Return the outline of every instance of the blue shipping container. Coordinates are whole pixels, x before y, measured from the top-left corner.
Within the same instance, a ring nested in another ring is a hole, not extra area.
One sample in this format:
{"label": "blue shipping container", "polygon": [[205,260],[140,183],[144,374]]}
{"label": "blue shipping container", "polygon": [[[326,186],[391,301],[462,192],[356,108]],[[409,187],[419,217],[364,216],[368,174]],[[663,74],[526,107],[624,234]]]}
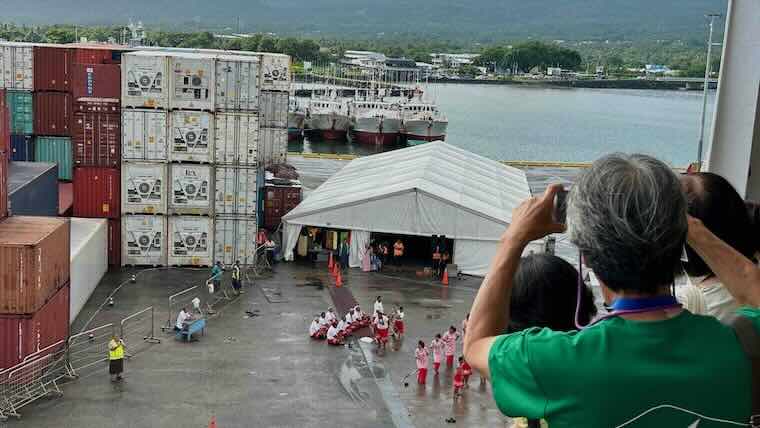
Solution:
{"label": "blue shipping container", "polygon": [[32,135],[11,135],[10,140],[11,154],[10,161],[26,161],[30,162],[34,161],[34,140]]}
{"label": "blue shipping container", "polygon": [[56,164],[43,162],[10,162],[9,167],[8,185],[9,197],[9,210],[12,215],[47,216],[58,216],[59,193],[58,188],[58,168]]}

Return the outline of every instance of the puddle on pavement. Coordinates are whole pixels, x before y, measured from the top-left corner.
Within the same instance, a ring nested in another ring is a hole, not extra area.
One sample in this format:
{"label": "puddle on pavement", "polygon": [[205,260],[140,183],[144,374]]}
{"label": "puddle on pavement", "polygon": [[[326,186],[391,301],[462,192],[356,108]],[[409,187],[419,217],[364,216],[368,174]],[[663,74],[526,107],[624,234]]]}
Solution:
{"label": "puddle on pavement", "polygon": [[313,287],[319,290],[324,289],[324,284],[321,278],[310,276],[305,277],[295,284],[298,287]]}

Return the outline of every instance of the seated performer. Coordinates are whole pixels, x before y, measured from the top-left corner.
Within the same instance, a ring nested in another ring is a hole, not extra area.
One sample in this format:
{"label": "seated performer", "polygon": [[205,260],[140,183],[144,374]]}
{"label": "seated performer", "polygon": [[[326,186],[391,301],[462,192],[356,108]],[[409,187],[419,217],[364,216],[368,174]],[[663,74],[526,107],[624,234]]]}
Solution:
{"label": "seated performer", "polygon": [[325,313],[325,317],[328,323],[330,324],[334,321],[337,321],[337,317],[333,309],[334,308],[328,308],[328,310],[326,314]]}
{"label": "seated performer", "polygon": [[327,344],[335,346],[339,346],[343,345],[342,339],[339,335],[339,332],[337,328],[337,323],[333,323],[329,328],[327,332]]}
{"label": "seated performer", "polygon": [[314,318],[309,328],[309,334],[312,339],[320,340],[324,340],[325,338],[325,334],[321,333],[321,330],[319,322],[319,318]]}

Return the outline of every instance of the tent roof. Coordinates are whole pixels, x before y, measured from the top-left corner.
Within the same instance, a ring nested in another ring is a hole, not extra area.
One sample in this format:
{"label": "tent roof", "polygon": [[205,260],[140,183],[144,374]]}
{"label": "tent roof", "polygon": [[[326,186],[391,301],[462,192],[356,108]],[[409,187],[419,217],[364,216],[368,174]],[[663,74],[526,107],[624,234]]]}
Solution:
{"label": "tent roof", "polygon": [[[423,208],[418,207],[422,198],[435,204],[435,216],[442,211],[448,212],[447,218],[437,218],[438,223],[446,223],[448,219],[461,222],[468,216],[500,225],[500,229],[511,222],[511,212],[519,203],[530,196],[527,179],[523,171],[477,155],[442,142],[433,142],[417,146],[355,159],[315,190],[300,204],[283,218],[286,223],[318,226],[333,225],[337,227],[350,223],[354,229],[404,234],[428,234],[426,230],[407,230],[400,224],[394,229],[394,224],[379,224],[377,216],[366,216],[366,224],[356,224],[363,222],[358,218],[363,205],[368,209],[376,209],[381,206],[389,211],[401,211],[417,216]],[[471,231],[467,237],[485,239],[498,239],[490,230],[487,236],[473,236]],[[345,222],[341,217],[350,213],[353,217],[350,222]],[[384,200],[388,203],[379,205],[374,203]],[[331,222],[324,223],[326,218],[332,218]],[[407,205],[403,210],[398,204]],[[453,215],[451,208],[459,212]]]}

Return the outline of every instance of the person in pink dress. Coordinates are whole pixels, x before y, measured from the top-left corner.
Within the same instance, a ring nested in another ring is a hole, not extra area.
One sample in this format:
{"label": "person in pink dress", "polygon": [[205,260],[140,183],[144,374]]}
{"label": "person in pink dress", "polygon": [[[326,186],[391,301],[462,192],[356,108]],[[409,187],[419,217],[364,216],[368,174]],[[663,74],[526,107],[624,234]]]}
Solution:
{"label": "person in pink dress", "polygon": [[463,358],[461,356],[459,359],[460,364],[457,368],[454,375],[454,381],[453,385],[454,389],[454,398],[455,400],[461,396],[461,391],[464,386],[464,370],[461,364],[463,362]]}
{"label": "person in pink dress", "polygon": [[404,312],[403,307],[399,307],[395,312],[394,317],[394,329],[396,337],[400,339],[403,337],[405,329],[404,318]]}
{"label": "person in pink dress", "polygon": [[452,368],[454,361],[454,356],[456,349],[456,343],[460,336],[456,329],[454,326],[450,326],[449,331],[443,335],[442,339],[445,345],[445,351],[447,368]]}
{"label": "person in pink dress", "polygon": [[445,345],[442,339],[441,334],[437,334],[431,342],[430,348],[432,349],[433,355],[433,360],[434,374],[438,376],[441,362],[444,352]]}
{"label": "person in pink dress", "polygon": [[428,358],[429,354],[424,342],[420,340],[418,343],[418,347],[415,351],[415,356],[417,368],[418,376],[417,375],[418,384],[422,385],[426,385],[426,381],[428,366]]}
{"label": "person in pink dress", "polygon": [[472,374],[472,369],[471,367],[463,357],[458,358],[461,366],[463,370],[464,381],[465,387],[469,387],[469,379]]}

